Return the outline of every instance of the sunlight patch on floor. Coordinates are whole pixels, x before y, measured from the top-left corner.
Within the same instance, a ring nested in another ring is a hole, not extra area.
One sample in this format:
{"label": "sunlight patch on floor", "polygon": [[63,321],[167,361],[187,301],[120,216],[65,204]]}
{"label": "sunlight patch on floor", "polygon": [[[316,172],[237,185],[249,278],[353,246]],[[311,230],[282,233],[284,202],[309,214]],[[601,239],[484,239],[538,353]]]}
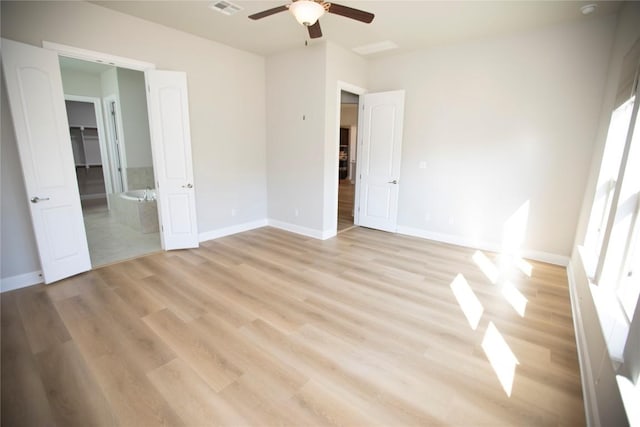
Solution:
{"label": "sunlight patch on floor", "polygon": [[467,319],[471,328],[476,331],[484,310],[483,306],[475,294],[462,274],[458,274],[452,282],[450,286],[453,293],[456,299]]}
{"label": "sunlight patch on floor", "polygon": [[482,347],[507,396],[511,396],[512,389],[515,376],[516,367],[519,363],[516,357],[503,337],[492,322],[490,322],[485,333],[482,343]]}
{"label": "sunlight patch on floor", "polygon": [[526,297],[509,281],[505,281],[502,286],[501,292],[504,297],[514,309],[521,317],[524,317],[526,308],[528,301]]}
{"label": "sunlight patch on floor", "polygon": [[497,268],[485,254],[480,251],[476,251],[473,256],[472,259],[489,280],[493,284],[497,284],[499,277],[499,271]]}

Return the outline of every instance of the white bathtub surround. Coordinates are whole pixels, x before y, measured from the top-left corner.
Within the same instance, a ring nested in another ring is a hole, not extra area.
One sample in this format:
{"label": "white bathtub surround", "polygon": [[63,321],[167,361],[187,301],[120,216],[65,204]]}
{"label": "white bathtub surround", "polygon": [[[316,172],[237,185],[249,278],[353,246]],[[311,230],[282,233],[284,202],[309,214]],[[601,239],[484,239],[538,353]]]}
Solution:
{"label": "white bathtub surround", "polygon": [[126,200],[141,202],[150,201],[155,201],[157,198],[157,194],[155,189],[147,188],[142,190],[131,190],[120,194],[120,197]]}
{"label": "white bathtub surround", "polygon": [[157,233],[159,229],[157,206],[155,190],[137,190],[124,193],[110,195],[110,203],[113,217],[120,223],[126,225],[139,232],[144,234],[149,233]]}

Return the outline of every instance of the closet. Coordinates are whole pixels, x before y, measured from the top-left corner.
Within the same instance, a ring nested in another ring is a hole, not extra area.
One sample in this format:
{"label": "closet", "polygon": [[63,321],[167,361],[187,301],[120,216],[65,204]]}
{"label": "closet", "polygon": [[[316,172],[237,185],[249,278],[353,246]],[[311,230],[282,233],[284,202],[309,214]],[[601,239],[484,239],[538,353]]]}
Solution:
{"label": "closet", "polygon": [[75,164],[76,174],[81,200],[87,200],[106,199],[106,191],[100,147],[100,143],[93,103],[74,101],[66,101],[67,113],[69,123],[72,148]]}

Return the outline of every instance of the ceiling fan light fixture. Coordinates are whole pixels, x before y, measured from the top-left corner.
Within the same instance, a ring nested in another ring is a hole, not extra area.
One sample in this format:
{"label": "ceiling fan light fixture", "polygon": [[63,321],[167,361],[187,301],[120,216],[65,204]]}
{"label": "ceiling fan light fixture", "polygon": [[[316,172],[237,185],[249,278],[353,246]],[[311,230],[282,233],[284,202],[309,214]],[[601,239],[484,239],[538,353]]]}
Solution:
{"label": "ceiling fan light fixture", "polygon": [[321,4],[315,1],[309,0],[296,0],[289,7],[289,9],[300,24],[306,26],[313,26],[317,21],[325,12],[325,7]]}

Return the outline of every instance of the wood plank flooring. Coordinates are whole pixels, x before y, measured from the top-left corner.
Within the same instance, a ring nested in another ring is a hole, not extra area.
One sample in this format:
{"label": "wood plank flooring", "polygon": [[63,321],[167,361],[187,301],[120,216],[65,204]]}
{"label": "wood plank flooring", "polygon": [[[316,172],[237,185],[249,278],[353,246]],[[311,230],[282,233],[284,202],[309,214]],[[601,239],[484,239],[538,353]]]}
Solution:
{"label": "wood plank flooring", "polygon": [[355,186],[349,179],[339,180],[338,207],[337,230],[339,233],[354,226],[354,208]]}
{"label": "wood plank flooring", "polygon": [[[503,268],[498,285],[492,283],[473,260],[474,250],[356,227],[330,240],[319,241],[267,227],[203,243],[199,249],[159,253],[94,270],[50,286],[41,285],[2,294],[2,344],[1,421],[3,426],[26,426],[285,425],[412,426],[585,425],[584,411],[565,269],[532,261],[531,277],[512,267]],[[490,262],[497,264],[495,255],[485,254]]]}

